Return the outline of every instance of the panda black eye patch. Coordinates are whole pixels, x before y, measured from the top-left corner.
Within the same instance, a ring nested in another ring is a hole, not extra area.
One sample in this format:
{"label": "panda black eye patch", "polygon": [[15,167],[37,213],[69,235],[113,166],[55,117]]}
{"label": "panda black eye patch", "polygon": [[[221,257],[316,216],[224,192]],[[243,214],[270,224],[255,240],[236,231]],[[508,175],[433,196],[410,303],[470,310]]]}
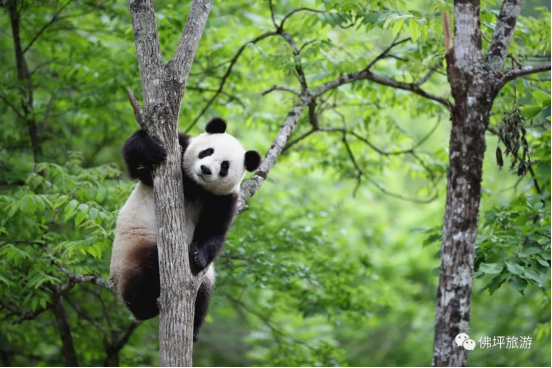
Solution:
{"label": "panda black eye patch", "polygon": [[206,157],[210,156],[214,153],[214,149],[210,148],[207,149],[200,152],[198,158],[201,159],[205,158]]}
{"label": "panda black eye patch", "polygon": [[228,161],[223,161],[221,164],[221,166],[219,174],[222,178],[223,177],[227,176],[229,168],[230,165]]}

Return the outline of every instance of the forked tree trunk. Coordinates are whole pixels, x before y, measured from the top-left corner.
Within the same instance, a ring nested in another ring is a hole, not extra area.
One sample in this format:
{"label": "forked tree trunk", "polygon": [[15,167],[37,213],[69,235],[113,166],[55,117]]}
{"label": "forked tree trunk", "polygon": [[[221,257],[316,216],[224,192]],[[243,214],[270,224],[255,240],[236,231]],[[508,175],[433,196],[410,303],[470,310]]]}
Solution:
{"label": "forked tree trunk", "polygon": [[179,145],[177,132],[180,107],[187,80],[206,21],[212,5],[212,0],[195,0],[193,4],[175,55],[167,64],[163,63],[152,0],[128,0],[131,15],[143,92],[144,109],[142,110],[129,89],[129,98],[134,109],[137,121],[148,134],[158,140],[167,149],[167,160],[153,169],[154,185],[154,194],[158,232],[157,241],[159,256],[161,295],[158,301],[160,312],[159,337],[160,350],[159,357],[161,366],[192,366],[194,305],[197,292],[203,278],[204,272],[196,276],[191,275],[188,254],[189,229],[185,227],[184,198],[181,168],[181,150]]}
{"label": "forked tree trunk", "polygon": [[[457,346],[454,340],[457,334],[470,332],[471,293],[474,268],[475,250],[482,177],[482,167],[486,148],[485,137],[493,102],[499,90],[508,81],[501,73],[522,2],[518,0],[507,0],[503,3],[487,59],[482,57],[480,21],[480,5],[478,0],[455,0],[454,19],[455,30],[454,47],[447,13],[443,14],[448,78],[455,103],[451,110],[452,127],[449,148],[449,164],[446,207],[444,219],[439,282],[437,294],[433,366],[467,366],[467,351],[461,346]],[[519,70],[518,74],[523,75],[524,70]]]}

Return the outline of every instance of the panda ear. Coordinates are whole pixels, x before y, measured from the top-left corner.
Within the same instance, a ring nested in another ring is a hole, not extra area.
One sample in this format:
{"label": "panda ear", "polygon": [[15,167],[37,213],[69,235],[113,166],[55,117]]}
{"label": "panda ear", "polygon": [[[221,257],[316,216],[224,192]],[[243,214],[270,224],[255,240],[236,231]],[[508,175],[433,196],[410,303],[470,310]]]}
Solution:
{"label": "panda ear", "polygon": [[226,129],[226,123],[222,118],[218,117],[212,119],[212,120],[208,122],[205,129],[207,133],[214,134],[221,133],[225,133]]}
{"label": "panda ear", "polygon": [[261,162],[261,157],[257,151],[252,150],[245,152],[245,167],[247,171],[251,172],[256,170],[259,166]]}

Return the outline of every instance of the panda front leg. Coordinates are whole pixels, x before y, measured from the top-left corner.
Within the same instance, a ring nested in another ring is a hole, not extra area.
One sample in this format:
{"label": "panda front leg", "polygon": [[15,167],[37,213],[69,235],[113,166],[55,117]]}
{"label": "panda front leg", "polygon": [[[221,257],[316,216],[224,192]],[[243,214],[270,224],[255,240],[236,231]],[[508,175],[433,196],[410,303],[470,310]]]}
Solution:
{"label": "panda front leg", "polygon": [[152,166],[160,163],[166,159],[166,149],[153,139],[143,130],[137,130],[131,137],[126,140],[122,150],[123,155],[127,168],[128,173],[131,178],[140,180],[143,183],[149,186],[153,186],[151,171]]}
{"label": "panda front leg", "polygon": [[199,337],[199,333],[200,331],[208,311],[211,295],[212,285],[209,281],[204,281],[201,285],[198,291],[195,303],[194,325],[193,334],[193,342],[197,342]]}
{"label": "panda front leg", "polygon": [[216,259],[220,253],[224,245],[227,233],[233,220],[237,205],[237,194],[232,194],[225,196],[217,196],[204,203],[198,222],[195,229],[193,239],[190,245],[190,257],[192,273],[196,274],[204,269]]}

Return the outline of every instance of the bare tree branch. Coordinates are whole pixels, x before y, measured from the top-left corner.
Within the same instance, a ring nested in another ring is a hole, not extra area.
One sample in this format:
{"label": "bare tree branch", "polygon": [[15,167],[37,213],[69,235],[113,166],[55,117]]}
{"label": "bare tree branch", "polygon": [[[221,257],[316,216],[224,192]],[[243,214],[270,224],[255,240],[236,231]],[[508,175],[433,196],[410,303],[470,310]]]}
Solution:
{"label": "bare tree branch", "polygon": [[265,156],[259,168],[252,177],[252,178],[242,183],[241,188],[238,209],[240,213],[248,209],[246,202],[258,191],[283,150],[302,112],[311,101],[310,97],[305,96],[301,96],[300,101],[296,103],[288,114],[284,123],[280,129],[271,147]]}
{"label": "bare tree branch", "polygon": [[255,44],[260,41],[268,37],[273,36],[278,34],[275,32],[267,32],[257,37],[252,40],[247,42],[240,47],[234,57],[230,60],[229,65],[225,73],[222,77],[218,88],[216,92],[198,114],[191,123],[185,130],[186,133],[190,131],[197,123],[216,99],[222,91],[227,80],[232,71],[233,68],[238,59],[249,44]]}
{"label": "bare tree branch", "polygon": [[45,31],[45,30],[55,22],[60,14],[68,5],[72,3],[72,0],[69,1],[63,5],[61,7],[53,16],[51,20],[42,27],[38,32],[31,40],[27,46],[22,50],[22,53],[25,54],[35,42]]}
{"label": "bare tree branch", "polygon": [[55,257],[51,251],[45,246],[41,247],[49,256],[51,260],[51,263],[55,265],[59,269],[68,276],[69,284],[82,283],[88,283],[95,284],[110,290],[114,292],[114,285],[109,281],[101,278],[94,275],[89,275],[75,274],[71,272],[61,264],[55,260]]}
{"label": "bare tree branch", "polygon": [[138,63],[141,79],[143,98],[145,106],[154,106],[165,102],[165,94],[162,83],[164,66],[160,46],[153,5],[152,1],[146,0],[128,0],[131,15],[137,54]]}
{"label": "bare tree branch", "polygon": [[520,14],[523,0],[504,0],[502,4],[501,8],[486,59],[489,66],[490,66],[491,72],[497,73],[501,71],[503,67],[505,59],[507,55],[509,46],[513,35],[517,19]]}
{"label": "bare tree branch", "polygon": [[423,77],[415,83],[417,86],[421,86],[423,84],[439,69],[443,62],[443,59],[440,59]]}
{"label": "bare tree branch", "polygon": [[213,0],[194,0],[175,55],[172,61],[167,64],[173,69],[178,78],[178,81],[181,85],[181,91],[179,95],[174,97],[182,102],[182,94],[185,88],[186,84],[199,43],[205,25],[212,5]]}
{"label": "bare tree branch", "polygon": [[390,45],[381,53],[369,63],[365,70],[370,70],[377,62],[378,61],[386,57],[391,50],[392,48],[410,40],[412,39],[410,37],[397,41],[399,35],[398,33],[393,43]]}
{"label": "bare tree branch", "polygon": [[319,13],[323,14],[328,12],[320,10],[319,10],[306,7],[300,7],[302,8],[295,9],[286,15],[281,22],[279,28],[283,28],[285,22],[292,16],[300,12],[310,12]]}
{"label": "bare tree branch", "polygon": [[415,83],[408,83],[397,81],[396,80],[378,75],[366,70],[354,73],[345,74],[340,77],[312,89],[311,92],[315,98],[325,93],[330,90],[338,87],[347,84],[361,80],[369,80],[373,82],[395,88],[409,91],[431,100],[438,102],[449,108],[452,106],[451,102],[444,98],[436,96],[427,92],[422,89]]}
{"label": "bare tree branch", "polygon": [[510,81],[520,77],[536,73],[546,72],[550,72],[551,68],[551,63],[542,64],[530,66],[524,66],[518,69],[512,69],[508,71],[501,76],[496,83],[497,90],[499,90]]}
{"label": "bare tree branch", "polygon": [[290,88],[285,87],[281,87],[275,85],[270,88],[269,89],[262,92],[261,95],[266,95],[274,91],[283,91],[292,93],[298,96],[300,96],[300,92],[294,90]]}

